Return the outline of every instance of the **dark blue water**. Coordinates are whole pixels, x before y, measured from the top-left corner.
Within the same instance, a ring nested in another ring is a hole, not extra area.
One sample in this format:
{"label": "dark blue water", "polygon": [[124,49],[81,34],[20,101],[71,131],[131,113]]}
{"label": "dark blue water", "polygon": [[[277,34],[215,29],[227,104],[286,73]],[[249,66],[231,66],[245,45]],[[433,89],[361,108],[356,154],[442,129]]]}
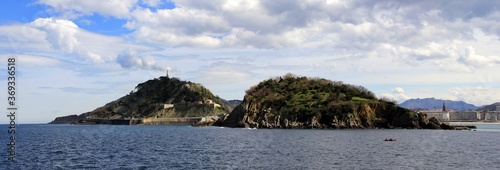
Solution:
{"label": "dark blue water", "polygon": [[[415,130],[297,130],[237,129],[213,127],[198,128],[187,126],[119,126],[99,125],[95,126],[75,125],[21,125],[17,127],[16,140],[17,149],[16,155],[17,163],[1,161],[0,169],[496,169],[500,168],[500,126],[496,125],[475,131]],[[7,146],[7,126],[0,125],[1,133],[0,138],[2,159],[6,160]],[[397,138],[397,142],[384,142],[383,138]]]}

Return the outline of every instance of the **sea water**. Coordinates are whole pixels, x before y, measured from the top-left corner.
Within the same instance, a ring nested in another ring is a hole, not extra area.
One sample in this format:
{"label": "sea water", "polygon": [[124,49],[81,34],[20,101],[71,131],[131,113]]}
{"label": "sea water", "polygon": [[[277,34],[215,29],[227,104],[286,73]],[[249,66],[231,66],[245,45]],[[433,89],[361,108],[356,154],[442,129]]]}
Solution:
{"label": "sea water", "polygon": [[[478,131],[423,130],[389,129],[343,130],[307,130],[275,129],[242,129],[210,127],[172,126],[139,126],[101,125],[17,125],[16,130],[16,162],[7,162],[7,125],[0,125],[1,132],[0,139],[1,160],[0,169],[500,169],[500,125],[478,125]],[[394,138],[398,141],[386,142],[384,138]]]}

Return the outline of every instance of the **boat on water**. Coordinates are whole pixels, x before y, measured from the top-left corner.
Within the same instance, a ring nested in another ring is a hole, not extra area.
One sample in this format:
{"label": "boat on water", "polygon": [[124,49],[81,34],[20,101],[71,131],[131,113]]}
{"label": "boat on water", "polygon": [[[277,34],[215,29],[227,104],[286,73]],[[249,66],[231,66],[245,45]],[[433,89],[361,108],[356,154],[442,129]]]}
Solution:
{"label": "boat on water", "polygon": [[397,141],[397,139],[389,138],[390,139],[386,139],[388,138],[384,139],[384,141]]}

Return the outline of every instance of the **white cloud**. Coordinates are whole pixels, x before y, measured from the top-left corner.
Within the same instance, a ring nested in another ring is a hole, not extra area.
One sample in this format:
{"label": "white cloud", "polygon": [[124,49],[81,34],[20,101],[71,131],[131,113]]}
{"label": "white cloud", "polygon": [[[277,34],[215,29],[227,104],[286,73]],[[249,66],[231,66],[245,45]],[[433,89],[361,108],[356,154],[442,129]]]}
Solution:
{"label": "white cloud", "polygon": [[409,99],[411,98],[409,97],[405,94],[405,90],[403,88],[399,87],[396,87],[392,89],[392,93],[382,93],[382,96],[385,97],[391,98],[395,100],[399,103]]}
{"label": "white cloud", "polygon": [[404,89],[400,87],[395,87],[393,90],[394,93],[396,93],[400,94],[405,93]]}
{"label": "white cloud", "polygon": [[117,63],[121,65],[124,68],[128,69],[133,68],[137,68],[147,70],[154,70],[163,71],[170,70],[170,67],[161,65],[156,63],[156,62],[153,58],[149,56],[141,57],[138,56],[137,52],[131,50],[127,50],[118,55],[117,60],[116,58]]}
{"label": "white cloud", "polygon": [[60,60],[50,57],[33,55],[17,54],[0,54],[0,59],[4,60],[4,62],[8,58],[13,58],[15,57],[18,61],[18,63],[22,63],[23,68],[24,67],[52,67],[60,65],[62,63]]}
{"label": "white cloud", "polygon": [[454,87],[448,90],[448,94],[452,100],[465,101],[479,106],[489,104],[500,101],[498,97],[499,95],[500,97],[500,90],[497,86],[497,88],[493,87]]}
{"label": "white cloud", "polygon": [[75,36],[76,31],[77,33],[78,26],[72,22],[67,20],[56,19],[50,18],[39,18],[29,24],[33,27],[37,28],[46,33],[45,37],[47,41],[51,44],[54,49],[63,51],[67,53],[73,53],[74,49],[79,43]]}
{"label": "white cloud", "polygon": [[468,66],[475,67],[473,68],[478,68],[483,67],[496,65],[500,64],[500,56],[484,56],[476,54],[475,50],[474,48],[469,46],[469,47],[466,48],[464,55],[461,56],[458,61]]}
{"label": "white cloud", "polygon": [[141,0],[142,3],[147,5],[148,6],[153,7],[157,7],[163,3],[162,0]]}
{"label": "white cloud", "polygon": [[[76,24],[69,20],[50,18],[39,18],[28,24],[29,27],[34,28],[42,32],[41,37],[44,37],[45,41],[50,45],[52,49],[48,49],[40,48],[36,50],[39,52],[47,52],[54,53],[65,56],[69,54],[82,57],[91,62],[96,63],[103,63],[113,61],[119,51],[126,48],[126,43],[120,38],[105,36],[88,32],[79,28]],[[41,44],[46,42],[37,42]]]}
{"label": "white cloud", "polygon": [[111,16],[119,18],[126,18],[131,10],[136,6],[138,0],[107,0],[103,1],[99,0],[82,0],[84,1],[76,0],[38,0],[38,3],[43,4],[49,6],[56,11],[62,13],[63,16],[67,18],[74,18],[83,15],[88,15],[99,14],[105,16]]}

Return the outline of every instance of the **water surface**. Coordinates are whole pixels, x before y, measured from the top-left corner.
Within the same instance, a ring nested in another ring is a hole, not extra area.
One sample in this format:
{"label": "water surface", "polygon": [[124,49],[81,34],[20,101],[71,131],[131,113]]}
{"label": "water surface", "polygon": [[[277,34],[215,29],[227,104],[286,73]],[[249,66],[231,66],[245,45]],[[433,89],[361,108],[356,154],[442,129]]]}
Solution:
{"label": "water surface", "polygon": [[[350,130],[305,130],[261,129],[239,129],[212,127],[168,126],[68,125],[19,125],[16,131],[17,144],[16,163],[2,162],[0,169],[496,169],[500,168],[500,144],[500,125],[478,126],[478,131],[420,130],[390,129]],[[3,159],[6,160],[7,141],[6,125],[0,125],[2,132],[0,139]],[[384,138],[397,138],[396,142],[383,142]]]}

